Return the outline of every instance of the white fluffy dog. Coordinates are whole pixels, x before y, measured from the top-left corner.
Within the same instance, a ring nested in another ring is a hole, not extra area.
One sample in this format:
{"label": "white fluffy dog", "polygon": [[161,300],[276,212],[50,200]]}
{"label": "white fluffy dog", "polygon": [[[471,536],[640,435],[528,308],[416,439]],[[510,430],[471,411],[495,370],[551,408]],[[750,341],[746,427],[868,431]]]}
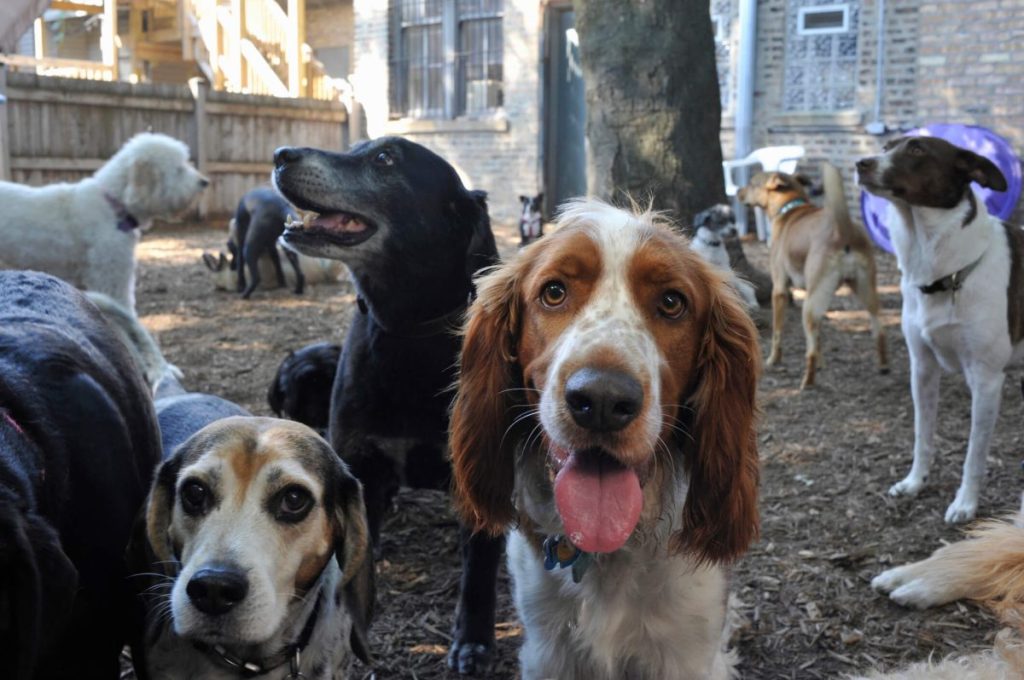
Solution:
{"label": "white fluffy dog", "polygon": [[7,267],[48,272],[84,289],[103,293],[134,311],[135,249],[141,231],[147,229],[154,218],[170,216],[185,209],[209,183],[188,161],[188,146],[163,134],[142,133],[133,137],[91,177],[73,184],[63,183],[40,187],[0,182],[0,241],[5,244],[3,256]]}

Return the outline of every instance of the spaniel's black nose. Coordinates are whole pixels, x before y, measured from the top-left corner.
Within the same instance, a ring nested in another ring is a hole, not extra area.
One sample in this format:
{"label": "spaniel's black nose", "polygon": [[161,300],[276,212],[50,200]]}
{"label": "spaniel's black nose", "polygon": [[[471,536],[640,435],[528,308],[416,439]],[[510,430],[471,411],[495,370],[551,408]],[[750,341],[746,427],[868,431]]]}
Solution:
{"label": "spaniel's black nose", "polygon": [[635,378],[621,371],[605,369],[584,368],[573,373],[566,382],[565,391],[565,401],[575,422],[585,429],[597,432],[609,432],[623,429],[638,416],[643,406],[644,394],[643,387]]}
{"label": "spaniel's black nose", "polygon": [[203,613],[213,616],[224,614],[245,598],[249,589],[249,583],[244,574],[235,567],[221,566],[212,566],[198,570],[189,581],[186,592],[194,606]]}

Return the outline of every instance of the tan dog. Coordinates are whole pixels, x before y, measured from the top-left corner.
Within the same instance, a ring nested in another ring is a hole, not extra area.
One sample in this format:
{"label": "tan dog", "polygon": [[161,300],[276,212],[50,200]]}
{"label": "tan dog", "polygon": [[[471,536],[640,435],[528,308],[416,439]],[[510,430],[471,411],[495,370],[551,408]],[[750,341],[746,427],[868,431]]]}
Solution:
{"label": "tan dog", "polygon": [[993,649],[964,656],[948,658],[938,663],[926,661],[889,674],[874,673],[861,680],[1020,680],[1024,675],[1024,591],[1024,507],[1012,521],[989,520],[974,527],[968,539],[942,547],[926,560],[889,569],[874,579],[871,585],[877,590],[888,593],[890,598],[901,605],[918,609],[934,607],[963,599],[971,599],[989,605],[1007,626],[996,636]]}
{"label": "tan dog", "polygon": [[145,532],[154,570],[169,577],[150,589],[157,601],[148,616],[145,662],[150,677],[165,680],[227,680],[243,676],[302,677],[311,680],[337,680],[346,676],[351,650],[366,661],[365,628],[372,604],[372,562],[367,553],[368,537],[360,485],[325,441],[302,424],[269,418],[233,417],[213,422],[186,439],[159,468],[146,508]]}
{"label": "tan dog", "polygon": [[743,203],[764,208],[772,222],[772,240],[770,252],[770,272],[772,280],[772,344],[767,366],[776,365],[781,357],[781,341],[784,316],[790,285],[807,290],[803,308],[803,321],[807,345],[806,366],[801,388],[812,386],[815,380],[816,367],[822,363],[819,344],[820,321],[827,310],[833,294],[842,283],[847,283],[871,316],[871,332],[877,348],[879,370],[884,373],[889,369],[884,335],[879,316],[879,303],[876,287],[876,268],[870,240],[866,232],[852,222],[848,214],[841,176],[834,166],[824,162],[822,170],[825,189],[825,208],[812,205],[800,178],[780,172],[759,173],[737,194]]}

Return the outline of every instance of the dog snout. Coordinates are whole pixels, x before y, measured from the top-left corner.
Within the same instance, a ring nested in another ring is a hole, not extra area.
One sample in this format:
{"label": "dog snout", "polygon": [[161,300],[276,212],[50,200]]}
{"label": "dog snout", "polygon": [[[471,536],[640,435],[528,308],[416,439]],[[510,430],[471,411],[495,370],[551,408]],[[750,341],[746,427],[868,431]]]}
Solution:
{"label": "dog snout", "polygon": [[192,603],[199,611],[212,616],[225,614],[246,597],[249,589],[248,579],[238,568],[229,566],[209,566],[199,570],[192,576],[186,588],[187,595]]}
{"label": "dog snout", "polygon": [[278,147],[274,153],[274,163],[276,167],[280,167],[288,163],[298,161],[301,157],[301,149],[294,147]]}
{"label": "dog snout", "polygon": [[873,157],[859,159],[856,163],[856,168],[858,173],[863,175],[872,171],[877,167],[877,159]]}
{"label": "dog snout", "polygon": [[565,400],[573,420],[581,427],[594,432],[611,432],[623,429],[638,416],[643,406],[644,394],[642,385],[632,376],[617,370],[585,368],[577,371],[570,376],[565,385]]}

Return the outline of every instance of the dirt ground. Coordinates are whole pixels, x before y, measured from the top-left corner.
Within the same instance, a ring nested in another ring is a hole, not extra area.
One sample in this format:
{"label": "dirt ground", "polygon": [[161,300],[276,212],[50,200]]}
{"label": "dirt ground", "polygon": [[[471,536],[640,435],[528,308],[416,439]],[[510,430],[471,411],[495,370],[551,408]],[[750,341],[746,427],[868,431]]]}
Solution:
{"label": "dirt ground", "polygon": [[[748,623],[736,636],[743,678],[824,678],[989,647],[998,626],[988,613],[971,604],[955,604],[927,612],[908,612],[870,590],[869,579],[888,566],[925,557],[944,542],[956,541],[962,532],[943,523],[943,515],[957,488],[969,429],[970,396],[960,376],[944,377],[937,443],[938,456],[929,488],[914,500],[890,500],[885,491],[909,470],[913,437],[908,356],[899,328],[898,275],[893,257],[879,254],[880,283],[893,372],[877,374],[866,316],[845,291],[835,298],[822,334],[826,365],[814,390],[799,391],[804,346],[798,306],[787,311],[783,365],[766,371],[761,383],[762,537],[734,570],[734,589],[744,603]],[[201,251],[222,248],[223,225],[157,227],[144,237],[139,253],[138,309],[145,325],[155,333],[167,357],[185,372],[187,387],[232,399],[258,414],[270,415],[265,394],[279,362],[289,350],[324,339],[340,343],[355,305],[352,284],[318,285],[299,297],[283,289],[257,292],[249,302],[214,287],[200,260]],[[357,665],[357,678],[455,678],[444,666],[459,577],[456,525],[444,493],[405,491],[383,531],[382,559],[378,563],[378,611],[371,637],[376,663],[372,669]],[[1015,510],[1021,487],[1024,436],[1019,366],[1009,372],[979,516],[996,516]],[[522,632],[510,600],[508,578],[503,574],[499,583],[498,650],[491,678],[516,679],[516,658]],[[748,257],[763,266],[767,252],[760,244],[746,244]],[[512,229],[501,229],[498,237],[505,250],[511,247]]]}

